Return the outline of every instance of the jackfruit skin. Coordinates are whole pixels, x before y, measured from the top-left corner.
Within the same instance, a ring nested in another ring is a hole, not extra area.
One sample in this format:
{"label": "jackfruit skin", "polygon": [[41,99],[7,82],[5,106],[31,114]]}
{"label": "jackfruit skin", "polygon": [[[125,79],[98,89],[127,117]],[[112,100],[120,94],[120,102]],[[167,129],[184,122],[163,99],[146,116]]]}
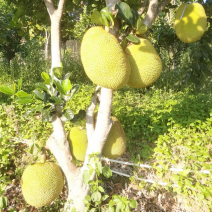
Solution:
{"label": "jackfruit skin", "polygon": [[127,141],[125,133],[120,123],[116,117],[112,116],[111,119],[113,120],[113,124],[110,131],[106,142],[103,148],[102,153],[103,156],[108,158],[111,159],[115,159],[119,157],[125,152],[127,144]]}
{"label": "jackfruit skin", "polygon": [[80,161],[84,161],[85,160],[85,156],[88,144],[87,135],[86,129],[81,129],[81,127],[73,127],[70,131],[68,137],[69,144],[71,153],[74,158],[75,159]]}
{"label": "jackfruit skin", "polygon": [[174,26],[177,37],[182,41],[186,43],[191,43],[195,42],[200,39],[206,30],[207,24],[207,19],[205,11],[202,5],[198,3],[194,3],[188,4],[184,12],[182,19],[180,21],[181,16],[186,5],[186,3],[183,3],[178,9],[175,16],[175,21]]}
{"label": "jackfruit skin", "polygon": [[162,70],[162,62],[159,56],[151,42],[145,39],[141,38],[139,44],[132,44],[127,47],[125,51],[131,67],[131,73],[130,78],[127,84],[132,87],[135,88],[143,88],[148,86],[157,80],[161,74]]}
{"label": "jackfruit skin", "polygon": [[130,73],[130,67],[127,63],[126,57],[124,52],[118,41],[115,36],[107,32],[101,27],[91,27],[93,28],[88,29],[83,38],[81,46],[81,58],[84,69],[87,75],[93,83],[103,87],[115,90],[115,89],[119,89],[125,86],[129,79]]}
{"label": "jackfruit skin", "polygon": [[63,175],[58,165],[52,162],[47,162],[43,163],[39,163],[33,164],[27,167],[23,173],[21,181],[21,186],[23,195],[25,200],[28,204],[36,207],[40,207],[48,205],[58,197],[62,190],[64,185],[64,180]]}

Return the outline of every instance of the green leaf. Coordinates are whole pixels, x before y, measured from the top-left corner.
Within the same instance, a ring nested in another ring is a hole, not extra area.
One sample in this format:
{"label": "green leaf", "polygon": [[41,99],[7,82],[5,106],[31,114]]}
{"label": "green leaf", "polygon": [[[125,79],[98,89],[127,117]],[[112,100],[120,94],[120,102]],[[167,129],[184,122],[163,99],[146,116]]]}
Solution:
{"label": "green leaf", "polygon": [[7,86],[1,86],[0,88],[0,92],[1,92],[8,95],[13,95],[14,93],[13,89]]}
{"label": "green leaf", "polygon": [[21,77],[18,81],[18,91],[20,91],[22,87],[22,79]]}
{"label": "green leaf", "polygon": [[133,26],[133,14],[131,9],[127,3],[123,2],[120,2],[116,4],[115,7],[116,11],[118,8],[118,14],[116,14],[120,17],[119,18],[123,20],[130,25]]}
{"label": "green leaf", "polygon": [[35,98],[39,100],[43,100],[42,101],[44,100],[44,96],[40,91],[36,90],[34,90],[33,93],[35,94]]}
{"label": "green leaf", "polygon": [[98,186],[98,190],[103,193],[104,192],[104,188],[102,186]]}
{"label": "green leaf", "polygon": [[29,94],[25,92],[20,90],[21,91],[18,91],[15,95],[19,97],[24,97],[31,96]]}
{"label": "green leaf", "polygon": [[101,200],[104,201],[110,196],[108,195],[104,195]]}
{"label": "green leaf", "polygon": [[112,173],[111,169],[107,166],[104,166],[102,171],[103,175],[107,178],[112,177]]}
{"label": "green leaf", "polygon": [[130,200],[129,204],[131,208],[136,208],[137,206],[137,201],[133,199],[130,199]]}
{"label": "green leaf", "polygon": [[69,79],[66,79],[62,81],[62,85],[63,89],[67,92],[70,91],[71,87],[71,83]]}
{"label": "green leaf", "polygon": [[101,12],[99,12],[95,10],[90,17],[91,21],[95,24],[100,25],[104,25],[102,21],[102,17],[100,13]]}
{"label": "green leaf", "polygon": [[21,97],[17,98],[17,101],[15,101],[19,104],[24,104],[31,103],[33,100],[34,99],[30,96],[26,97]]}
{"label": "green leaf", "polygon": [[143,23],[141,19],[140,18],[137,20],[136,33],[136,34],[140,35],[144,34],[147,30],[147,26]]}
{"label": "green leaf", "polygon": [[70,79],[69,78],[71,75],[71,73],[67,73],[64,78],[64,80],[66,79]]}
{"label": "green leaf", "polygon": [[37,83],[36,82],[35,87],[45,91],[48,91],[48,87],[43,83],[39,83],[41,82]]}
{"label": "green leaf", "polygon": [[85,198],[89,203],[91,201],[91,197],[88,195],[87,194]]}
{"label": "green leaf", "polygon": [[101,15],[107,18],[112,24],[113,27],[114,25],[114,23],[113,16],[111,12],[111,10],[110,12],[108,7],[106,7],[104,8],[100,11]]}
{"label": "green leaf", "polygon": [[54,83],[56,86],[58,91],[62,94],[66,95],[66,94],[65,90],[64,90],[62,85],[61,85],[60,81],[54,81]]}
{"label": "green leaf", "polygon": [[42,77],[44,81],[50,80],[50,79],[49,75],[45,72],[43,72],[41,73],[41,77]]}
{"label": "green leaf", "polygon": [[140,42],[139,38],[134,35],[130,34],[125,38],[128,40],[134,43],[138,44]]}
{"label": "green leaf", "polygon": [[74,118],[74,114],[72,110],[70,109],[66,109],[62,114],[61,119],[63,122],[68,121],[69,121]]}
{"label": "green leaf", "polygon": [[101,193],[97,191],[93,193],[92,192],[91,198],[93,202],[99,202],[101,199]]}
{"label": "green leaf", "polygon": [[70,98],[78,91],[79,87],[79,85],[76,85],[71,89],[70,94]]}
{"label": "green leaf", "polygon": [[86,186],[90,180],[90,171],[88,170],[84,170],[83,175],[83,182]]}
{"label": "green leaf", "polygon": [[122,202],[118,202],[116,207],[116,211],[118,212],[120,210],[124,210],[125,208],[125,204]]}
{"label": "green leaf", "polygon": [[103,173],[102,172],[102,166],[101,162],[97,162],[96,165],[96,170],[98,173],[99,174]]}
{"label": "green leaf", "polygon": [[101,18],[104,25],[108,27],[109,27],[109,23],[107,18],[104,14],[100,13],[101,14]]}
{"label": "green leaf", "polygon": [[7,206],[7,202],[8,202],[6,197],[2,196],[0,198],[0,209],[8,207]]}
{"label": "green leaf", "polygon": [[55,67],[54,69],[53,67],[53,72],[55,76],[59,79],[62,77],[63,72],[63,68],[61,67]]}
{"label": "green leaf", "polygon": [[137,22],[139,18],[139,15],[137,11],[132,9],[131,10],[131,11],[133,15],[133,24],[134,28],[136,28]]}
{"label": "green leaf", "polygon": [[54,104],[56,105],[64,103],[62,102],[64,101],[60,98],[56,96],[53,96],[49,98],[49,101]]}
{"label": "green leaf", "polygon": [[29,148],[29,153],[33,155],[34,149],[34,145],[35,144],[31,145],[30,150]]}

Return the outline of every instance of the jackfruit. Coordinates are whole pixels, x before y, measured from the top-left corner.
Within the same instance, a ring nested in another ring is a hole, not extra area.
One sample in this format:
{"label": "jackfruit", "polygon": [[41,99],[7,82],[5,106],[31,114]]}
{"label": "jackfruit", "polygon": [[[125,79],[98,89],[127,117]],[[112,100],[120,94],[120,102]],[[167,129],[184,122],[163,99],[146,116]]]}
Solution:
{"label": "jackfruit", "polygon": [[124,131],[120,123],[116,117],[112,116],[111,119],[113,120],[113,124],[110,131],[106,142],[103,148],[102,153],[103,156],[111,159],[115,159],[119,157],[125,152],[127,143],[126,136]]}
{"label": "jackfruit", "polygon": [[103,87],[115,90],[115,89],[119,89],[125,86],[129,79],[130,73],[130,67],[127,62],[126,57],[123,50],[115,36],[107,32],[101,27],[93,27],[88,29],[83,38],[81,46],[81,58],[84,69],[87,75],[93,83]]}
{"label": "jackfruit", "polygon": [[88,144],[86,129],[84,129],[80,127],[73,127],[70,131],[68,137],[69,144],[71,153],[74,158],[80,161],[84,161],[85,160],[85,156]]}
{"label": "jackfruit", "polygon": [[200,39],[206,30],[207,24],[207,19],[205,11],[202,5],[198,3],[192,3],[188,4],[184,3],[178,9],[175,16],[175,21],[174,26],[177,37],[182,41],[186,43],[191,43],[195,42]]}
{"label": "jackfruit", "polygon": [[162,63],[160,58],[154,47],[151,43],[151,42],[145,39],[141,38],[139,44],[132,44],[127,47],[125,51],[131,67],[131,71],[130,78],[127,84],[132,87],[135,88],[143,88],[148,86],[154,82],[158,79],[161,73],[162,69]]}
{"label": "jackfruit", "polygon": [[[103,148],[102,153],[103,156],[108,158],[113,159],[120,157],[125,151],[127,142],[126,141],[126,137],[123,129],[120,123],[116,117],[111,117],[113,121],[113,124],[110,131],[106,142]],[[69,133],[68,138],[70,146],[70,150],[74,158],[81,161],[84,161],[87,148],[88,145],[87,134],[85,129],[80,129],[80,127],[73,127]]]}
{"label": "jackfruit", "polygon": [[27,167],[23,173],[21,181],[21,185],[22,191],[24,198],[28,204],[29,204],[36,207],[40,207],[48,205],[58,197],[62,190],[63,189],[64,181],[63,175],[58,165],[52,162],[46,162],[44,163],[36,163],[31,165]]}

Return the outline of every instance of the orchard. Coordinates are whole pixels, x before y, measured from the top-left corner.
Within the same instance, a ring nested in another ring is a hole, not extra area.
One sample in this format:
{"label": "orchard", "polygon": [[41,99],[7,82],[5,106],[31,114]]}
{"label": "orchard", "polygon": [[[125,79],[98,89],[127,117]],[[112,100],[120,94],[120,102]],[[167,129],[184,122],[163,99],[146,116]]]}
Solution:
{"label": "orchard", "polygon": [[[158,0],[131,1],[103,0],[72,1],[68,0],[38,0],[34,1],[10,0],[0,0],[0,159],[0,211],[39,211],[90,212],[165,211],[211,211],[212,207],[211,149],[212,121],[212,67],[212,53],[211,49],[212,35],[212,1],[190,2],[186,1]],[[80,53],[77,57],[74,53],[74,48],[68,48],[67,43],[70,39],[80,43]]]}

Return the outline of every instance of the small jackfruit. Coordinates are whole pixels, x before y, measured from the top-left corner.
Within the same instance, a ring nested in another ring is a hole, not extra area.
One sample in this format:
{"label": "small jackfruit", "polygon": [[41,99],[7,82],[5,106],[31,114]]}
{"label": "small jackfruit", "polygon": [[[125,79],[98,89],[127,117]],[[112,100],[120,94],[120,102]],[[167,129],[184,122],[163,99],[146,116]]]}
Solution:
{"label": "small jackfruit", "polygon": [[139,44],[132,44],[127,47],[125,51],[131,67],[131,71],[130,78],[127,84],[132,87],[135,88],[143,88],[148,86],[154,82],[158,79],[161,73],[162,69],[162,63],[160,58],[154,47],[151,43],[151,42],[145,39],[141,38]]}
{"label": "small jackfruit", "polygon": [[81,58],[84,69],[87,75],[93,83],[103,87],[115,90],[115,89],[119,89],[125,86],[129,79],[130,73],[130,67],[127,62],[126,57],[123,50],[115,36],[107,32],[101,27],[92,27],[86,32],[83,38],[81,46]]}
{"label": "small jackfruit", "polygon": [[80,161],[84,161],[85,160],[85,156],[88,144],[86,129],[84,129],[80,127],[73,127],[70,131],[68,137],[69,144],[71,153],[74,158]]}
{"label": "small jackfruit", "polygon": [[103,156],[111,159],[115,159],[119,157],[125,152],[127,143],[126,136],[124,131],[120,123],[116,117],[112,116],[111,119],[113,120],[113,124],[110,131],[106,142],[103,148],[102,153]]}
{"label": "small jackfruit", "polygon": [[40,207],[48,205],[58,197],[61,192],[63,188],[64,182],[63,174],[58,165],[52,162],[47,162],[43,163],[39,163],[33,164],[29,166],[24,170],[21,181],[21,186],[23,195],[26,202],[31,205],[36,207]]}
{"label": "small jackfruit", "polygon": [[182,41],[186,43],[191,43],[195,42],[200,39],[206,30],[207,24],[207,19],[205,11],[202,5],[198,3],[192,3],[188,4],[184,3],[178,9],[175,16],[175,21],[174,26],[177,37]]}

